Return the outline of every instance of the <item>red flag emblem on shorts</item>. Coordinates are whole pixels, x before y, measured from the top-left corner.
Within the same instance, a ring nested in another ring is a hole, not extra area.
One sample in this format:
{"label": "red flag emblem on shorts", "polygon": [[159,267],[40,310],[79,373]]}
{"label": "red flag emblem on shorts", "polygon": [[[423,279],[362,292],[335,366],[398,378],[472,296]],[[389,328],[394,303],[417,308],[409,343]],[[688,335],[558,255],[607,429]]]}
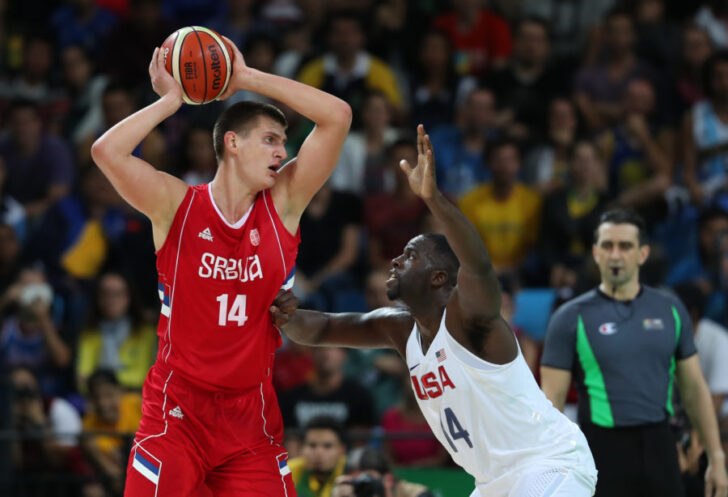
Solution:
{"label": "red flag emblem on shorts", "polygon": [[257,229],[252,229],[250,232],[250,241],[253,246],[258,246],[260,242],[260,237],[259,233]]}

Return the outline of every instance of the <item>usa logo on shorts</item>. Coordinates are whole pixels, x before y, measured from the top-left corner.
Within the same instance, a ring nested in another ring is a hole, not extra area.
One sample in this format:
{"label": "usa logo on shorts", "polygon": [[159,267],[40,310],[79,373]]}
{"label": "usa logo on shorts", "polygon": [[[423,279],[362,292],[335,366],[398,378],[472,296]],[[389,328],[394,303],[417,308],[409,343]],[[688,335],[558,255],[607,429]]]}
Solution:
{"label": "usa logo on shorts", "polygon": [[257,229],[252,229],[250,232],[250,241],[253,246],[258,246],[260,243],[260,237],[259,233]]}

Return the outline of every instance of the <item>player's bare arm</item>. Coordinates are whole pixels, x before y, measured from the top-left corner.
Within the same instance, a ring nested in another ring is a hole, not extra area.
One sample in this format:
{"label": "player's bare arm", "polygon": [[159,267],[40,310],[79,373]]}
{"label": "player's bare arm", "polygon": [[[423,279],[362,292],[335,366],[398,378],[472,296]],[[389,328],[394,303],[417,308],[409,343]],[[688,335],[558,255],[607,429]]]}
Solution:
{"label": "player's bare arm", "polygon": [[407,175],[411,188],[426,204],[435,217],[440,221],[447,239],[460,263],[456,287],[447,303],[447,326],[458,342],[480,357],[496,363],[504,363],[513,360],[517,354],[517,346],[512,332],[500,315],[501,294],[498,280],[484,244],[475,228],[459,209],[449,202],[437,188],[433,147],[423,125],[418,125],[417,132],[418,164],[412,165],[403,160],[399,165]]}
{"label": "player's bare arm", "polygon": [[293,80],[262,72],[249,67],[245,64],[243,56],[237,48],[233,48],[234,52],[233,72],[228,88],[221,98],[226,98],[240,90],[253,91],[283,103],[314,122],[315,126],[299,150],[296,163],[283,170],[272,190],[274,202],[287,228],[293,233],[297,228],[299,219],[311,199],[328,178],[336,165],[343,143],[348,133],[352,115],[350,106],[342,100],[325,92]]}
{"label": "player's bare arm", "polygon": [[274,322],[291,339],[300,344],[316,346],[336,346],[356,348],[385,348],[396,349],[404,358],[407,338],[412,329],[414,321],[410,313],[406,310],[393,307],[383,307],[367,313],[325,313],[314,311],[297,309],[298,299],[290,292],[280,291],[269,310]]}
{"label": "player's bare arm", "polygon": [[155,248],[161,248],[171,225],[175,214],[187,191],[187,185],[179,179],[156,169],[149,163],[132,155],[133,151],[144,138],[162,121],[176,112],[182,104],[182,91],[180,86],[165,69],[162,51],[158,47],[154,52],[149,68],[153,89],[161,98],[148,106],[127,117],[103,134],[92,146],[91,153],[94,161],[110,181],[115,188],[128,203],[152,220]]}

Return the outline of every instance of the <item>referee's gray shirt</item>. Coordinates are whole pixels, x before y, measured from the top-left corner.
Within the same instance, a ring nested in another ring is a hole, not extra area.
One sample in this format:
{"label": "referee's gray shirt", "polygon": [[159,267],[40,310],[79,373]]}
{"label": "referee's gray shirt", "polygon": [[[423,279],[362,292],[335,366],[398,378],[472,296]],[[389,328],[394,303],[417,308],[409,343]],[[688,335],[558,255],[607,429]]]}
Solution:
{"label": "referee's gray shirt", "polygon": [[562,305],[553,315],[549,323],[541,365],[572,371],[574,376],[579,396],[579,423],[589,422],[604,427],[633,426],[663,421],[673,413],[673,397],[676,362],[696,353],[691,322],[688,314],[678,298],[656,289],[643,285],[635,299],[630,301],[619,301],[609,297],[598,289],[590,291]]}

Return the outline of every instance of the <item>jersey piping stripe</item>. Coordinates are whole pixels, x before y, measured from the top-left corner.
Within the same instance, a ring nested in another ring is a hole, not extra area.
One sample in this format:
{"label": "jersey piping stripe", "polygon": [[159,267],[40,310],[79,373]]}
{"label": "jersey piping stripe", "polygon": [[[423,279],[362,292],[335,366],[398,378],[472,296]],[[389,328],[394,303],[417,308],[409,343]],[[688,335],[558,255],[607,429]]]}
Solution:
{"label": "jersey piping stripe", "polygon": [[[286,497],[288,497],[286,484],[285,481],[285,476],[291,474],[291,472],[287,465],[286,457],[287,453],[284,452],[276,456],[276,460],[279,467],[279,471],[281,476],[281,482],[283,487],[284,495]],[[287,472],[281,468],[281,463],[286,467]],[[283,460],[281,461],[281,457]]]}
{"label": "jersey piping stripe", "polygon": [[181,250],[182,237],[188,216],[196,194],[196,190],[192,190],[192,195],[190,199],[180,231],[178,242],[178,246],[175,264],[175,269],[173,274],[171,294],[169,303],[170,313],[168,320],[166,336],[168,341],[169,346],[166,354],[164,358],[166,363],[171,352],[172,348],[171,328],[173,314],[172,313],[174,302],[174,296],[176,288],[176,277],[179,264],[179,258]]}
{"label": "jersey piping stripe", "polygon": [[[672,399],[673,397],[673,389],[676,366],[675,353],[672,353],[669,372],[669,380],[667,394],[666,409],[670,416],[674,416],[674,411]],[[678,312],[675,306],[671,306],[672,311],[675,322],[676,333],[675,342],[676,350],[678,345],[681,333],[681,320]]]}
{"label": "jersey piping stripe", "polygon": [[601,370],[589,343],[587,337],[583,321],[581,315],[578,316],[576,348],[577,352],[584,374],[584,384],[586,385],[589,398],[591,415],[591,421],[598,426],[607,427],[614,427],[614,421],[610,404],[608,398],[603,376]]}
{"label": "jersey piping stripe", "polygon": [[275,222],[271,213],[266,197],[266,190],[264,190],[262,194],[263,200],[274,230],[274,231],[279,248],[284,270],[284,274],[288,274],[288,272],[284,255],[282,247]]}
{"label": "jersey piping stripe", "polygon": [[274,445],[274,438],[268,433],[266,428],[267,422],[264,412],[265,412],[265,399],[263,391],[263,384],[261,381],[260,386],[260,391],[262,403],[261,411],[261,415],[263,422],[263,431],[265,436],[269,438],[270,445]]}

